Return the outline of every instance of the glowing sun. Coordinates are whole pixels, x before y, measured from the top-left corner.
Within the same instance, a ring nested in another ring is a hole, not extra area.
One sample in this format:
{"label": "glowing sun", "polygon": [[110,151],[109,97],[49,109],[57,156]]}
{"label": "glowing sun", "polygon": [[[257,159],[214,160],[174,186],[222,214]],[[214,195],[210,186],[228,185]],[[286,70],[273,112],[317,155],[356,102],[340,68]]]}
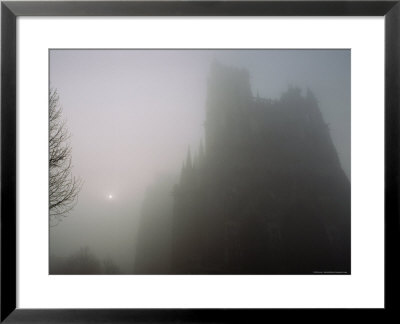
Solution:
{"label": "glowing sun", "polygon": [[108,199],[112,199],[113,197],[112,193],[111,195],[110,193],[108,196]]}

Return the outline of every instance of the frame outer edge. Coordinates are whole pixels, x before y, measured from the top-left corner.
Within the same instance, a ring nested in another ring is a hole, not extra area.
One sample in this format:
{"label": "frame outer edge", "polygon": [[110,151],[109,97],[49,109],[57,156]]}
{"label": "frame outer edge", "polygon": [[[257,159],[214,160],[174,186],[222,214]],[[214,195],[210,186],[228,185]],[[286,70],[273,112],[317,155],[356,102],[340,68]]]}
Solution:
{"label": "frame outer edge", "polygon": [[[1,142],[1,242],[1,253],[0,322],[2,322],[11,314],[6,322],[25,321],[34,319],[33,313],[41,313],[40,320],[46,321],[50,319],[52,310],[31,310],[16,309],[16,217],[6,217],[6,215],[16,215],[16,16],[23,15],[18,8],[14,8],[10,2],[1,2]],[[400,141],[400,115],[399,111],[400,93],[400,1],[392,1],[398,3],[386,14],[385,21],[385,282],[385,308],[395,311],[397,307],[395,296],[398,292],[399,282],[397,277],[399,268],[396,264],[398,252],[400,227],[399,181]],[[57,315],[54,322],[62,322],[61,314],[76,311],[80,321],[75,318],[74,322],[80,322],[82,310],[53,310]],[[23,314],[28,315],[25,319],[11,319]],[[39,12],[31,13],[32,17],[41,13]],[[20,2],[23,7],[27,2]],[[113,313],[119,310],[108,310]],[[91,314],[86,319],[93,318]],[[29,4],[34,6],[35,2]]]}
{"label": "frame outer edge", "polygon": [[399,170],[400,154],[400,63],[400,1],[388,13],[385,18],[385,309],[394,310],[398,307],[395,296],[398,295],[399,281],[398,249],[400,242],[399,236],[400,232],[400,216],[399,218],[400,206],[399,199],[400,194],[399,187],[400,175]]}
{"label": "frame outer edge", "polygon": [[16,16],[3,2],[1,5],[1,315],[0,320],[2,321],[11,313],[15,310],[16,306]]}
{"label": "frame outer edge", "polygon": [[184,1],[180,0],[132,1],[113,1],[108,0],[104,1],[6,1],[7,6],[18,16],[145,16],[384,16],[398,0],[357,0],[353,1],[339,0],[268,0],[264,1],[244,0],[227,1],[215,0],[194,0]]}

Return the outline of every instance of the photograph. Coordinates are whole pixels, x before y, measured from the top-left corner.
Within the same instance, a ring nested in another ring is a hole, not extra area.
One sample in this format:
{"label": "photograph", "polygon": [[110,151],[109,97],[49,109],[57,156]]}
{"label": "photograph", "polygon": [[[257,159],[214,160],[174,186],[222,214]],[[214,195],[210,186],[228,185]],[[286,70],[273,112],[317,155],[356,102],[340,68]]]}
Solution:
{"label": "photograph", "polygon": [[351,275],[351,49],[345,49],[115,49],[53,48],[48,50],[49,62],[48,113],[49,201],[49,275]]}

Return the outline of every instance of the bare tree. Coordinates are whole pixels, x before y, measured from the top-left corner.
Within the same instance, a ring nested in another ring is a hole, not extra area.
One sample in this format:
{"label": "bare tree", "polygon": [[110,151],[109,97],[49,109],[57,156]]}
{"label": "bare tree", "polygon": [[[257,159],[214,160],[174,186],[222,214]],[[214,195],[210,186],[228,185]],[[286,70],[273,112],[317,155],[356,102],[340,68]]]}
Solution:
{"label": "bare tree", "polygon": [[51,89],[49,93],[49,214],[51,227],[56,225],[72,210],[76,203],[78,195],[82,185],[82,180],[72,175],[72,163],[71,148],[69,140],[70,134],[66,126],[66,122],[62,117],[62,108],[60,104],[59,96],[56,90]]}

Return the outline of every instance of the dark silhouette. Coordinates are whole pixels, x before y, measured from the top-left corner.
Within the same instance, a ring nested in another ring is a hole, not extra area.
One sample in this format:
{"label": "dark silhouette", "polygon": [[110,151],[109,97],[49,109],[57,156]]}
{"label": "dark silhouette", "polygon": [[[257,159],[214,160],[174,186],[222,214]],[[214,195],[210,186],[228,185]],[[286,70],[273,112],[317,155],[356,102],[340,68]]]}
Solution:
{"label": "dark silhouette", "polygon": [[102,273],[105,274],[121,274],[121,272],[119,268],[115,263],[109,256],[108,258],[103,261],[102,266]]}
{"label": "dark silhouette", "polygon": [[205,126],[205,148],[201,145],[198,155],[192,157],[189,152],[182,171],[180,182],[175,186],[172,237],[172,264],[171,273],[192,274],[302,274],[335,272],[350,273],[350,183],[341,166],[327,126],[319,110],[317,100],[309,90],[304,97],[299,89],[293,87],[283,94],[280,100],[275,101],[254,97],[250,89],[249,74],[244,70],[226,67],[214,62],[208,84],[207,112]]}
{"label": "dark silhouette", "polygon": [[142,206],[142,217],[139,227],[135,261],[135,273],[140,274],[146,274],[169,273],[171,265],[171,226],[173,206],[173,200],[172,189],[174,184],[175,178],[170,176],[163,176],[158,179],[148,190]]}
{"label": "dark silhouette", "polygon": [[50,274],[60,274],[64,275],[69,274],[83,275],[96,274],[120,274],[121,272],[118,266],[114,262],[110,257],[102,261],[87,247],[83,247],[73,254],[66,258],[61,258],[54,255],[50,256]]}
{"label": "dark silhouette", "polygon": [[70,136],[65,122],[62,118],[62,108],[59,101],[59,96],[56,90],[50,90],[49,95],[49,207],[50,227],[57,225],[72,209],[75,205],[82,184],[81,180],[72,175],[72,164],[71,147],[68,141]]}

